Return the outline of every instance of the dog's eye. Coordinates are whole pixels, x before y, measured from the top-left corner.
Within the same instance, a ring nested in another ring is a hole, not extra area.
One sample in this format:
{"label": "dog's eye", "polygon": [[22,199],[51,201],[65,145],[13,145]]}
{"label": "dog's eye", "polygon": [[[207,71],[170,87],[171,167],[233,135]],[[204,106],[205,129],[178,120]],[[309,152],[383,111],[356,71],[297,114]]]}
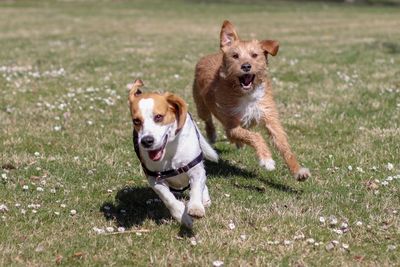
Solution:
{"label": "dog's eye", "polygon": [[239,58],[239,54],[235,53],[231,56],[235,59],[238,59]]}
{"label": "dog's eye", "polygon": [[258,54],[254,53],[250,56],[252,56],[252,58],[257,58]]}
{"label": "dog's eye", "polygon": [[136,126],[140,126],[142,122],[141,121],[140,119],[134,119],[132,120],[134,125]]}
{"label": "dog's eye", "polygon": [[162,122],[164,117],[163,115],[159,114],[158,114],[154,116],[154,121],[157,123]]}

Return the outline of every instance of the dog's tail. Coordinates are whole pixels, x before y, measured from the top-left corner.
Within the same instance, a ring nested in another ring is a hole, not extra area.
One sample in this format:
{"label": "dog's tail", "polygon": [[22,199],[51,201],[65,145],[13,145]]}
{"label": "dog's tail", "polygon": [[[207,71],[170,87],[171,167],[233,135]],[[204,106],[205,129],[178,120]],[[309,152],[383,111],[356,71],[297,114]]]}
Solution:
{"label": "dog's tail", "polygon": [[200,132],[196,125],[195,126],[199,134],[199,139],[201,150],[202,150],[205,157],[207,159],[214,162],[218,162],[218,160],[219,158],[217,153],[212,147],[206,140],[202,134]]}

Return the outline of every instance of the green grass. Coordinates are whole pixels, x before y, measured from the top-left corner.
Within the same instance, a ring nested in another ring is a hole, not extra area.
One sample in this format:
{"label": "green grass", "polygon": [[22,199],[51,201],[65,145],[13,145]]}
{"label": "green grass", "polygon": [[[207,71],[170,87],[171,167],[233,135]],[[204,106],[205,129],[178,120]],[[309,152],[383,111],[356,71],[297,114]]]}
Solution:
{"label": "green grass", "polygon": [[[206,4],[199,1],[90,1],[6,1],[0,3],[0,159],[1,166],[0,202],[9,208],[1,213],[0,242],[0,265],[31,266],[66,265],[211,266],[214,260],[223,260],[226,266],[272,265],[299,266],[400,265],[400,179],[395,179],[386,186],[379,185],[388,177],[399,174],[400,128],[400,10],[395,8],[320,3],[258,2],[251,4]],[[279,155],[274,154],[278,169],[270,174],[259,168],[253,151],[249,148],[238,151],[220,134],[216,146],[222,159],[219,164],[207,164],[209,186],[213,203],[205,218],[196,221],[193,233],[180,228],[161,203],[147,201],[157,197],[148,187],[133,151],[126,85],[136,78],[142,78],[149,90],[166,90],[178,93],[187,100],[191,112],[196,115],[190,90],[195,63],[203,55],[217,51],[220,26],[224,19],[233,20],[242,38],[267,38],[280,40],[280,53],[270,60],[269,74],[273,79],[275,97],[293,149],[302,163],[311,169],[313,177],[305,183],[298,183],[290,176]],[[91,228],[117,227],[123,224],[128,232],[121,234],[96,234]],[[334,228],[319,222],[320,215],[328,219],[332,214],[339,220]],[[348,222],[350,231],[341,235],[333,232],[343,222]],[[380,187],[370,191],[365,182],[376,180]],[[334,249],[327,251],[326,247],[333,239],[340,242]],[[137,229],[148,229],[149,233],[135,234]],[[237,228],[230,230],[228,224],[232,221]],[[307,244],[312,237],[319,245]],[[388,170],[387,163],[393,163],[394,169]],[[342,249],[342,244],[349,244],[349,250]],[[76,216],[69,215],[72,209],[77,211]]]}

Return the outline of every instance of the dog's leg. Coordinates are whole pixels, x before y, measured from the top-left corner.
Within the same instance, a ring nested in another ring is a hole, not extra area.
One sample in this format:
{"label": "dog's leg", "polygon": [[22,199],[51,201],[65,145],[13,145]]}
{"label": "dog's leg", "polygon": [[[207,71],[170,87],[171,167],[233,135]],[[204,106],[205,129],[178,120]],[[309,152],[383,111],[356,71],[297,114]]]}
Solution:
{"label": "dog's leg", "polygon": [[194,217],[204,217],[205,213],[205,209],[203,203],[203,194],[205,189],[206,175],[203,162],[198,164],[198,165],[191,169],[188,173],[190,181],[190,199],[187,206],[188,210],[188,214]]}
{"label": "dog's leg", "polygon": [[206,184],[204,187],[204,188],[202,196],[202,202],[204,207],[207,208],[211,206],[211,200],[209,194],[208,188]]}
{"label": "dog's leg", "polygon": [[260,161],[260,165],[265,168],[269,171],[275,170],[275,162],[272,158],[271,153],[265,141],[262,136],[258,133],[253,132],[238,126],[238,127],[226,130],[226,134],[229,139],[234,143],[243,143],[252,147],[256,150],[256,153]]}
{"label": "dog's leg", "polygon": [[290,146],[287,140],[287,136],[282,126],[279,121],[277,113],[270,116],[266,116],[265,120],[267,129],[275,145],[284,159],[290,171],[295,177],[298,181],[303,181],[310,177],[311,175],[308,169],[300,166],[297,160],[295,154],[291,150]]}
{"label": "dog's leg", "polygon": [[215,143],[217,136],[215,127],[213,123],[212,115],[211,113],[204,102],[203,98],[198,93],[199,90],[196,90],[194,87],[193,94],[199,118],[205,122],[205,128],[208,141],[212,144]]}
{"label": "dog's leg", "polygon": [[169,210],[173,218],[182,224],[191,229],[193,225],[193,220],[187,213],[185,209],[185,204],[175,198],[175,197],[167,185],[161,183],[157,183],[153,177],[148,177],[149,184],[156,193],[160,198]]}

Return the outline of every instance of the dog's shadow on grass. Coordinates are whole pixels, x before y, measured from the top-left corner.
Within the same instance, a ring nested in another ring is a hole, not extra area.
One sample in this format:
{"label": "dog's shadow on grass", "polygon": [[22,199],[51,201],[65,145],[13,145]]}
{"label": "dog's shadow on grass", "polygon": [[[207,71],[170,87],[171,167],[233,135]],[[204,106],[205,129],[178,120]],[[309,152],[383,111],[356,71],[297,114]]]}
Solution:
{"label": "dog's shadow on grass", "polygon": [[[244,169],[237,166],[233,165],[228,161],[220,159],[218,163],[206,161],[206,169],[207,173],[211,176],[220,176],[224,177],[229,178],[233,176],[240,176],[246,179],[252,180],[256,180],[273,189],[296,195],[302,195],[303,191],[289,186],[282,183],[277,182],[265,177],[266,175],[261,176],[255,172]],[[233,185],[236,187],[248,190],[260,192],[265,192],[267,188],[254,185],[244,185],[233,181]],[[218,152],[221,153],[221,151]]]}
{"label": "dog's shadow on grass", "polygon": [[[118,226],[122,226],[128,229],[134,227],[140,227],[147,219],[152,220],[157,224],[168,224],[174,222],[168,210],[153,190],[149,187],[126,187],[119,190],[116,195],[114,203],[110,201],[104,202],[99,209],[107,220],[114,220]],[[185,237],[190,237],[194,235],[191,230],[181,226],[179,233],[180,236]],[[178,194],[176,198],[184,198],[184,196]]]}

